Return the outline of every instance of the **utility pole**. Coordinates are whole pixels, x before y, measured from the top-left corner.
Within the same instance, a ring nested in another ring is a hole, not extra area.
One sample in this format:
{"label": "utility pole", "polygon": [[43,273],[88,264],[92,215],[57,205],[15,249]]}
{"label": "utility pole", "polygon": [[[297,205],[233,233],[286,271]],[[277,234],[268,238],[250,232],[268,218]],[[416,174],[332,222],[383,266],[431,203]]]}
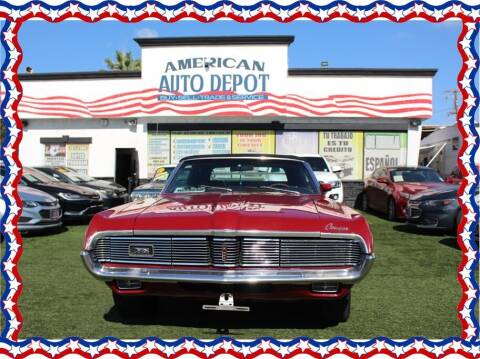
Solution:
{"label": "utility pole", "polygon": [[456,119],[458,117],[459,103],[458,105],[459,93],[458,89],[453,89],[455,90],[449,90],[445,91],[447,99],[451,97],[452,97],[453,101],[453,106],[452,111],[448,113],[448,116],[454,115]]}

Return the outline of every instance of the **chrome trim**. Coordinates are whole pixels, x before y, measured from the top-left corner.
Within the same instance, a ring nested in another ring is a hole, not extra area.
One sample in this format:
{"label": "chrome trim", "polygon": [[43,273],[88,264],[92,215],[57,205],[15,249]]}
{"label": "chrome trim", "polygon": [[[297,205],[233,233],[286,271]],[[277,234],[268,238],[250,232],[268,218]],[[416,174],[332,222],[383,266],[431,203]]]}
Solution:
{"label": "chrome trim", "polygon": [[344,284],[352,284],[361,280],[369,271],[375,258],[374,254],[366,254],[363,261],[359,266],[344,268],[322,269],[244,269],[237,270],[223,269],[214,270],[206,269],[167,269],[139,267],[107,267],[93,261],[88,251],[82,251],[81,256],[88,271],[95,277],[104,281],[119,280],[139,280],[145,282],[183,282],[221,284],[262,283],[283,284],[301,284],[319,282],[336,282]]}

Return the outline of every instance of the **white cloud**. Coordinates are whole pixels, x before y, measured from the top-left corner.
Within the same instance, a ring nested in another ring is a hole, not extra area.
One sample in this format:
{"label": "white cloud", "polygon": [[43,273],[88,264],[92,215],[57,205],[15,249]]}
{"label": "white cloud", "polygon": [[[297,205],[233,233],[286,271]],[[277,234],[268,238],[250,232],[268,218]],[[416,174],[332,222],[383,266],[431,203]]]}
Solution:
{"label": "white cloud", "polygon": [[143,38],[147,38],[158,37],[158,33],[156,30],[149,28],[140,28],[135,32],[135,36],[138,37]]}

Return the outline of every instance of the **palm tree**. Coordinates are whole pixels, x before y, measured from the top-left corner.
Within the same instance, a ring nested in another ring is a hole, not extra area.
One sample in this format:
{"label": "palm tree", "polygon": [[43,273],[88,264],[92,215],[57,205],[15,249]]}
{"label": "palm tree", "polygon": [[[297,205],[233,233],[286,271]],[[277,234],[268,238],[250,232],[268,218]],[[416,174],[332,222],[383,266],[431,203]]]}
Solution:
{"label": "palm tree", "polygon": [[141,70],[141,60],[137,59],[133,59],[130,51],[125,53],[121,51],[116,51],[116,56],[115,62],[109,58],[105,59],[105,63],[107,64],[108,68],[112,70],[129,71]]}

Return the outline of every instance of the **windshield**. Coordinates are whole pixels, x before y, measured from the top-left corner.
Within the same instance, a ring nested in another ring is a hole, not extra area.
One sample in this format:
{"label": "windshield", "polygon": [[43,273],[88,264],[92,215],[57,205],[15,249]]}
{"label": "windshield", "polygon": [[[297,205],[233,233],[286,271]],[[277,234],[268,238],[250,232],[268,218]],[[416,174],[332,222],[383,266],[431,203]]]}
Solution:
{"label": "windshield", "polygon": [[227,159],[203,159],[187,161],[183,163],[165,192],[170,193],[203,192],[272,192],[295,193],[318,193],[315,183],[303,162],[278,159],[246,159],[231,158]]}
{"label": "windshield", "polygon": [[95,180],[87,175],[80,173],[69,168],[57,168],[57,171],[61,173],[72,181],[75,182],[88,182],[93,181]]}
{"label": "windshield", "polygon": [[154,182],[165,182],[169,177],[175,168],[176,167],[159,167],[156,171],[154,176],[152,180]]}
{"label": "windshield", "polygon": [[437,172],[433,170],[425,169],[406,169],[404,170],[397,170],[391,171],[391,180],[396,183],[401,182],[443,182],[443,180]]}
{"label": "windshield", "polygon": [[329,170],[326,162],[323,157],[304,157],[302,159],[309,163],[312,168],[314,172],[329,172]]}
{"label": "windshield", "polygon": [[23,178],[27,181],[33,183],[45,183],[58,182],[58,180],[53,177],[36,170],[29,168],[24,168],[23,173]]}

